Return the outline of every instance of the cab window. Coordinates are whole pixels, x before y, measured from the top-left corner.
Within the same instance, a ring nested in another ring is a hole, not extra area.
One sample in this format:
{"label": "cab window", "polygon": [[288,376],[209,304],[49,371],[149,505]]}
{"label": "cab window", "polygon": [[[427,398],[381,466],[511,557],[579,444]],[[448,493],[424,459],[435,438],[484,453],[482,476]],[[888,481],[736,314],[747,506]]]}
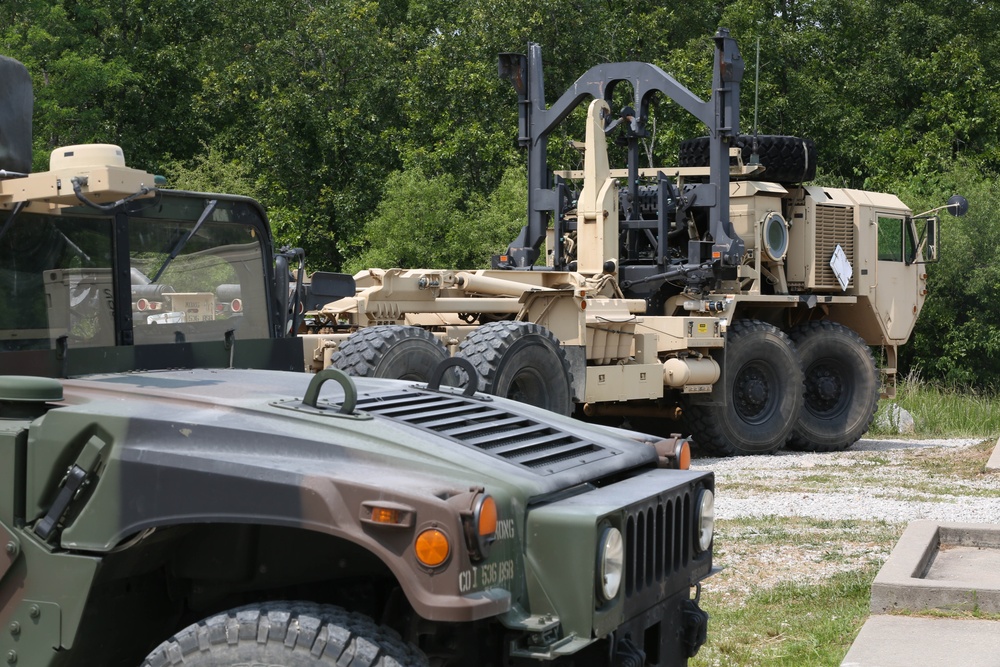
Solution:
{"label": "cab window", "polygon": [[904,224],[904,220],[900,218],[879,216],[878,221],[878,260],[883,261],[892,261],[899,262],[910,261],[915,248],[915,241]]}
{"label": "cab window", "polygon": [[4,229],[0,244],[0,351],[55,349],[58,340],[64,337],[69,346],[113,346],[115,342],[112,267],[111,222],[109,218],[41,215],[36,213],[23,213],[9,221],[10,212],[0,212],[0,229]]}

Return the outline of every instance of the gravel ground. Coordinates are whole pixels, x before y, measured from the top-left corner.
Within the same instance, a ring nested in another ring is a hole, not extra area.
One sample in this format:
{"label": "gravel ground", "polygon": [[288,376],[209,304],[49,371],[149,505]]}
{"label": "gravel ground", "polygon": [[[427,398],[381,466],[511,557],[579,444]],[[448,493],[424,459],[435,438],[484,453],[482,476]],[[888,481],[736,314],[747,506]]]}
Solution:
{"label": "gravel ground", "polygon": [[[773,516],[906,522],[916,519],[932,519],[960,522],[1000,523],[1000,475],[992,474],[971,480],[949,475],[933,475],[915,465],[929,452],[938,454],[953,450],[960,451],[981,443],[983,439],[913,440],[862,440],[846,452],[826,453],[805,453],[785,451],[769,456],[694,459],[692,468],[714,470],[719,491],[716,498],[716,516],[720,519]],[[788,487],[796,487],[795,491],[782,491]]]}
{"label": "gravel ground", "polygon": [[862,440],[846,452],[808,453],[785,451],[769,456],[694,459],[691,468],[715,471],[716,479],[716,516],[715,563],[725,569],[705,582],[706,603],[737,604],[752,592],[784,582],[817,583],[839,572],[881,566],[908,522],[919,518],[958,522],[1000,523],[1000,474],[981,473],[992,443],[979,438],[938,440]]}

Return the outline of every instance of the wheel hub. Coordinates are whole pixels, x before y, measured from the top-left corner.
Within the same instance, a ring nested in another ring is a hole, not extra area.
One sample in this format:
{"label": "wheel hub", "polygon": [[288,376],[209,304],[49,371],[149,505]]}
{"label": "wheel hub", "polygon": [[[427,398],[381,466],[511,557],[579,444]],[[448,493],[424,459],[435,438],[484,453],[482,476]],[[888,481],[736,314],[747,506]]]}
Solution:
{"label": "wheel hub", "polygon": [[835,399],[839,392],[837,382],[832,378],[824,375],[817,383],[817,393],[820,398],[827,401]]}
{"label": "wheel hub", "polygon": [[807,375],[806,390],[806,401],[812,409],[820,413],[825,413],[836,409],[844,397],[844,383],[840,373],[828,366],[814,366]]}
{"label": "wheel hub", "polygon": [[771,398],[771,390],[768,377],[758,368],[749,368],[740,373],[737,379],[736,392],[736,411],[744,419],[751,421],[765,414]]}

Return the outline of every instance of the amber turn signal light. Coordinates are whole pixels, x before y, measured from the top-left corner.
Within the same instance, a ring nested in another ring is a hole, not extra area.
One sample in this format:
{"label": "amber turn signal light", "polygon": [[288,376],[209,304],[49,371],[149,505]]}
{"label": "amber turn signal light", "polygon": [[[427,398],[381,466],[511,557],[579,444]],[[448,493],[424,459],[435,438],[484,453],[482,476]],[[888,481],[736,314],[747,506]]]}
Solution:
{"label": "amber turn signal light", "polygon": [[443,564],[448,558],[451,550],[449,541],[446,535],[440,530],[431,528],[423,531],[417,538],[414,547],[416,557],[420,563],[428,567],[437,567]]}

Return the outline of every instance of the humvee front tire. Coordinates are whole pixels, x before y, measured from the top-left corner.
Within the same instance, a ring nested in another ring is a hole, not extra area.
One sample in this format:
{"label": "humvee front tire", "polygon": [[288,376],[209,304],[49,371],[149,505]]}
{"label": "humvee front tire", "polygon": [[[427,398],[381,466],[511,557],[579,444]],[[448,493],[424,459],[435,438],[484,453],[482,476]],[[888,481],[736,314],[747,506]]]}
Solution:
{"label": "humvee front tire", "polygon": [[488,323],[472,331],[461,344],[458,354],[470,360],[480,375],[480,391],[526,403],[568,416],[572,409],[572,378],[567,358],[556,337],[546,328],[536,323],[517,321],[498,321]]}
{"label": "humvee front tire", "polygon": [[879,381],[876,363],[869,346],[856,332],[841,324],[828,321],[816,321],[797,327],[790,332],[800,358],[805,378],[804,402],[787,446],[796,450],[829,452],[847,449],[857,441],[870,427],[876,411],[879,397]]}
{"label": "humvee front tire", "polygon": [[397,325],[381,325],[362,329],[351,334],[332,355],[331,366],[353,376],[409,380],[419,382],[427,382],[440,362],[449,356],[447,348],[429,332],[418,327]]}
{"label": "humvee front tire", "polygon": [[316,667],[348,664],[363,667],[428,667],[428,660],[418,649],[406,643],[393,631],[360,614],[350,613],[340,607],[299,602],[277,602],[236,608],[210,617],[186,628],[159,646],[146,658],[140,667],[162,667],[182,665],[190,667],[232,667],[248,665],[280,665],[284,667]]}
{"label": "humvee front tire", "polygon": [[756,320],[739,320],[729,328],[725,350],[723,376],[713,392],[721,392],[722,405],[696,403],[686,396],[683,409],[696,446],[707,454],[718,456],[726,456],[773,453],[783,447],[801,410],[803,398],[803,373],[792,341],[786,334],[772,325]]}

